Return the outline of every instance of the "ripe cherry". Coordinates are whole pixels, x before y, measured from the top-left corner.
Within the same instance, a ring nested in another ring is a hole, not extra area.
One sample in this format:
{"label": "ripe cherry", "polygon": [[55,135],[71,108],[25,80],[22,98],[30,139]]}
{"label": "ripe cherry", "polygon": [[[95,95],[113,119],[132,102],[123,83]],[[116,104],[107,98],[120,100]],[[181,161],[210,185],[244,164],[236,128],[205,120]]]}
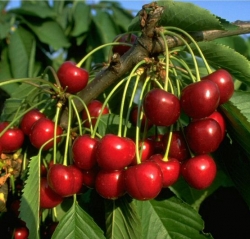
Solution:
{"label": "ripe cherry", "polygon": [[[33,124],[29,137],[31,144],[35,147],[39,149],[44,143],[53,138],[54,138],[54,131],[55,123],[51,120],[47,118],[41,118]],[[52,140],[44,146],[43,150],[47,150],[53,147],[53,140]],[[58,124],[56,134],[58,136],[62,134],[62,129]],[[56,140],[57,144],[58,143],[62,140],[61,139],[59,136]]]}
{"label": "ripe cherry", "polygon": [[150,120],[152,124],[154,124],[158,126],[169,126],[175,123],[179,117],[180,115],[180,104],[179,100],[175,95],[168,92],[164,90],[156,88],[148,92],[145,96],[143,102],[143,106],[146,117]]}
{"label": "ripe cherry", "polygon": [[124,177],[123,172],[124,174],[124,170],[107,171],[102,169],[97,173],[95,184],[95,188],[98,193],[103,197],[107,199],[116,199],[125,194],[125,190]]}
{"label": "ripe cherry", "polygon": [[202,118],[204,119],[197,120],[190,123],[186,128],[185,133],[188,145],[193,152],[197,154],[205,154],[213,152],[219,147],[221,140],[221,135],[222,135],[220,126],[214,119],[208,118]]}
{"label": "ripe cherry", "polygon": [[[97,118],[100,114],[103,115],[108,114],[109,112],[109,110],[107,106],[105,106],[102,112],[103,103],[97,100],[94,100],[90,102],[87,107],[91,118],[91,122],[93,127],[95,126],[97,119]],[[87,112],[84,110],[83,109],[82,115],[82,119],[84,122],[84,126],[88,128],[90,127],[90,124],[88,119]]]}
{"label": "ripe cherry", "polygon": [[[136,106],[131,110],[130,119],[133,126],[137,126],[138,112],[138,107]],[[141,120],[141,123],[140,128],[142,132],[145,128],[145,126],[147,126],[147,130],[151,128],[153,125],[147,118],[145,114],[143,112],[143,116]]]}
{"label": "ripe cherry", "polygon": [[[3,134],[0,138],[1,151],[4,153],[11,153],[16,151],[22,147],[24,140],[24,134],[22,130],[17,127],[11,127],[4,133]],[[0,125],[0,134],[9,124],[9,122],[1,122]]]}
{"label": "ripe cherry", "polygon": [[66,88],[67,86],[67,90],[66,91],[73,94],[78,92],[85,88],[86,84],[87,85],[89,77],[89,73],[85,69],[78,67],[77,67],[75,63],[70,61],[66,61],[60,66],[57,72],[57,75],[59,79],[60,83],[63,88]]}
{"label": "ripe cherry", "polygon": [[162,173],[160,168],[159,165],[152,161],[146,161],[140,164],[128,167],[125,171],[124,175],[126,190],[131,197],[138,200],[149,200],[155,198],[160,192],[162,188]]}
{"label": "ripe cherry", "polygon": [[230,73],[224,69],[219,69],[214,72],[202,78],[202,80],[210,80],[217,84],[220,94],[220,99],[219,104],[222,104],[226,102],[230,99],[234,92],[234,82],[232,77]]}
{"label": "ripe cherry", "polygon": [[[117,42],[124,43],[129,43],[133,45],[136,41],[137,40],[137,36],[133,34],[123,34],[125,35],[120,35],[116,36],[115,40],[113,41]],[[118,54],[122,55],[126,52],[131,48],[131,46],[125,45],[114,45],[112,49],[113,53],[120,53]]]}
{"label": "ripe cherry", "polygon": [[47,176],[48,185],[58,194],[63,197],[67,197],[80,192],[82,190],[83,182],[83,176],[81,170],[74,165],[64,166],[66,165],[58,164],[54,164],[49,168]]}
{"label": "ripe cherry", "polygon": [[80,168],[84,170],[89,170],[95,166],[97,162],[96,163],[95,148],[97,144],[98,140],[99,139],[93,138],[89,135],[85,134],[86,135],[79,136],[75,139],[72,146],[73,160],[75,165]]}
{"label": "ripe cherry", "polygon": [[181,95],[180,101],[182,110],[190,117],[199,119],[200,118],[206,117],[213,113],[219,105],[220,95],[218,86],[213,82],[209,80],[201,80],[203,81],[196,82],[191,84],[187,86],[182,90]]}
{"label": "ripe cherry", "polygon": [[46,177],[42,177],[40,181],[40,207],[44,209],[49,209],[54,207],[58,205],[63,201],[63,197],[59,195],[50,188],[47,182],[47,178]]}
{"label": "ripe cherry", "polygon": [[221,131],[221,142],[224,139],[226,131],[226,123],[224,118],[221,113],[220,113],[217,111],[213,112],[210,116],[209,114],[208,118],[211,118],[215,120],[220,125]]}
{"label": "ripe cherry", "polygon": [[211,156],[205,154],[203,155],[199,155],[189,159],[182,164],[181,169],[181,173],[183,177],[190,186],[196,189],[200,190],[208,188],[211,185],[215,178],[217,169],[216,164]]}
{"label": "ripe cherry", "polygon": [[129,138],[125,137],[120,137],[116,135],[112,134],[106,134],[97,144],[96,152],[97,162],[100,167],[107,170],[120,170],[127,166],[131,163],[135,156],[135,144],[133,140]]}
{"label": "ripe cherry", "polygon": [[148,159],[155,162],[160,166],[162,173],[163,178],[162,181],[163,186],[161,187],[165,188],[170,186],[174,184],[179,178],[180,174],[180,170],[181,166],[179,161],[178,160],[173,158],[169,158],[168,161],[163,161],[163,156],[160,154],[154,154]]}
{"label": "ripe cherry", "polygon": [[22,131],[23,131],[25,135],[29,135],[32,127],[34,123],[40,119],[40,118],[44,118],[46,117],[45,114],[44,114],[37,109],[32,109],[24,115],[20,123],[20,127]]}
{"label": "ripe cherry", "polygon": [[14,233],[14,237],[12,238],[17,239],[28,239],[29,233],[29,229],[28,231],[27,227],[21,226],[23,227],[19,227],[15,228]]}
{"label": "ripe cherry", "polygon": [[82,170],[83,178],[83,183],[86,187],[90,188],[94,188],[95,184],[96,177],[98,172],[99,172],[99,168],[97,167],[95,167],[89,170]]}

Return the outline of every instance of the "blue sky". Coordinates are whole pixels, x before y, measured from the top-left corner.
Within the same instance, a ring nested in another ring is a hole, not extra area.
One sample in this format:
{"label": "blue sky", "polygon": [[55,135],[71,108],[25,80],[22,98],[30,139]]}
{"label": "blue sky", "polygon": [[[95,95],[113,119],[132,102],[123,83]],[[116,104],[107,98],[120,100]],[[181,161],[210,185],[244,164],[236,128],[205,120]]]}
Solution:
{"label": "blue sky", "polygon": [[[208,0],[190,1],[186,0],[182,0],[182,1],[191,2],[195,4],[208,10],[214,14],[219,16],[231,22],[238,20],[242,20],[245,21],[249,20],[250,22],[250,1],[248,0],[239,1],[219,0],[221,1],[214,0],[206,1]],[[125,0],[123,1],[119,1],[123,7],[129,9],[137,11],[140,10],[142,5],[146,4],[151,2],[152,1],[139,0],[141,1],[131,0]],[[20,1],[16,0],[11,0],[11,6],[15,7],[19,5]],[[97,0],[88,0],[88,2],[97,2]]]}

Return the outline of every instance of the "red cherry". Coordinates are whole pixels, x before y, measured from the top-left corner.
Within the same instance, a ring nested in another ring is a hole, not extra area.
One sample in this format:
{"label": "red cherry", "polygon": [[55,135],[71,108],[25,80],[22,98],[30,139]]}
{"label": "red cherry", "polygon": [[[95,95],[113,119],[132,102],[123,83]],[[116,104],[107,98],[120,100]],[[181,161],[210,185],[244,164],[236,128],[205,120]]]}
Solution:
{"label": "red cherry", "polygon": [[98,173],[96,177],[95,186],[96,191],[103,197],[107,199],[113,199],[113,200],[118,198],[125,194],[125,187],[123,173],[124,171],[122,170],[108,171],[101,169]]}
{"label": "red cherry", "polygon": [[[122,43],[127,43],[134,44],[136,42],[137,38],[137,36],[133,34],[123,34],[125,35],[120,35],[116,36],[114,41]],[[118,54],[122,55],[126,52],[131,48],[131,46],[125,45],[114,45],[112,49],[113,53],[120,53]]]}
{"label": "red cherry", "polygon": [[[133,126],[137,126],[138,112],[138,107],[136,106],[131,110],[130,119]],[[140,128],[142,132],[145,128],[146,124],[146,119],[147,121],[147,130],[149,129],[154,125],[148,120],[147,120],[146,116],[143,112],[143,116],[141,120],[141,128]]]}
{"label": "red cherry", "polygon": [[97,161],[98,165],[102,168],[108,170],[120,170],[129,165],[132,161],[135,155],[135,144],[133,140],[129,138],[125,137],[120,137],[116,135],[110,134],[106,134],[97,144],[96,153]]}
{"label": "red cherry", "polygon": [[219,105],[224,103],[228,101],[230,99],[234,92],[234,82],[232,77],[230,73],[227,71],[223,69],[220,69],[202,78],[202,80],[210,80],[215,83],[216,83],[219,89],[220,94],[220,98]]}
{"label": "red cherry", "polygon": [[138,200],[147,200],[155,198],[160,192],[162,188],[162,173],[160,168],[159,165],[152,161],[146,161],[142,163],[137,165],[131,166],[126,169],[124,174],[125,184],[126,190],[131,197]]}
{"label": "red cherry", "polygon": [[21,200],[17,199],[13,201],[12,201],[10,206],[10,210],[14,213],[17,218],[19,217],[20,211],[19,212],[20,205],[20,201]]}
{"label": "red cherry", "polygon": [[22,131],[23,131],[25,135],[29,135],[32,127],[34,123],[40,119],[40,118],[44,118],[46,117],[45,114],[41,113],[38,109],[32,109],[24,115],[20,123],[20,127]]}
{"label": "red cherry", "polygon": [[203,81],[196,82],[191,84],[187,86],[182,90],[181,95],[180,101],[182,110],[190,117],[193,118],[197,118],[197,119],[209,116],[209,115],[215,111],[218,106],[220,98],[220,95],[218,86],[213,82],[209,80],[201,80]]}
{"label": "red cherry", "polygon": [[[53,138],[54,138],[54,131],[55,123],[51,120],[47,118],[41,118],[33,124],[29,137],[31,144],[35,147],[39,149],[44,143]],[[43,149],[43,150],[47,150],[53,147],[53,140],[46,144],[46,145]],[[62,128],[58,125],[56,134],[57,136],[62,134],[63,132]],[[59,136],[56,140],[58,144],[61,140],[61,139]]]}
{"label": "red cherry", "polygon": [[48,184],[47,179],[46,177],[42,177],[40,181],[40,207],[44,209],[49,209],[54,207],[58,205],[63,201],[63,197],[59,195],[50,188]]}
{"label": "red cherry", "polygon": [[85,88],[88,82],[89,77],[89,73],[85,69],[78,67],[77,67],[75,63],[70,61],[65,61],[60,67],[57,72],[57,75],[59,79],[60,83],[63,88],[66,88],[67,86],[67,90],[66,91],[73,94],[78,92]]}
{"label": "red cherry", "polygon": [[215,120],[220,125],[221,131],[221,142],[224,139],[226,131],[226,123],[224,118],[221,113],[220,113],[217,111],[213,112],[210,116],[209,114],[208,118],[211,118]]}
{"label": "red cherry", "polygon": [[[169,150],[169,154],[168,154],[170,158],[174,158],[179,160],[180,161],[184,161],[184,160],[189,158],[190,156],[187,143],[183,135],[180,131],[173,131],[172,134],[171,142]],[[169,133],[166,133],[163,137],[163,139],[162,140],[164,145],[165,151],[167,146],[169,135]]]}
{"label": "red cherry", "polygon": [[80,168],[84,170],[89,170],[95,166],[97,162],[96,163],[95,148],[97,144],[98,140],[99,139],[93,138],[89,135],[83,135],[78,137],[74,140],[72,147],[73,159],[75,165]]}
{"label": "red cherry", "polygon": [[[97,100],[94,100],[90,102],[87,107],[91,118],[91,122],[93,127],[95,126],[97,119],[97,118],[100,114],[104,115],[109,113],[109,111],[108,107],[105,106],[102,112],[103,103]],[[82,115],[82,119],[84,122],[84,126],[88,128],[90,127],[90,124],[88,119],[87,112],[84,110],[83,109]]]}
{"label": "red cherry", "polygon": [[185,130],[187,142],[190,148],[194,153],[199,154],[205,154],[213,152],[219,147],[221,140],[221,129],[219,125],[214,119],[209,118],[206,118],[191,122],[186,128],[186,132]]}
{"label": "red cherry", "polygon": [[[9,128],[0,138],[1,151],[5,153],[11,153],[16,151],[22,147],[24,140],[24,134],[22,130],[17,127],[11,127],[13,128]],[[0,125],[0,134],[9,124],[9,122],[1,122]]]}
{"label": "red cherry", "polygon": [[164,135],[162,134],[158,134],[160,135],[153,135],[148,137],[147,140],[148,140],[152,141],[154,150],[153,154],[163,154],[165,151],[163,140]]}
{"label": "red cherry", "polygon": [[55,164],[50,167],[50,168],[47,175],[48,185],[58,194],[63,197],[67,197],[80,192],[82,190],[83,182],[83,177],[82,173],[80,169],[73,165],[66,166],[61,164]]}
{"label": "red cherry", "polygon": [[90,188],[94,188],[95,184],[96,176],[99,170],[99,168],[97,167],[95,167],[89,170],[82,170],[83,178],[83,183],[86,187]]}
{"label": "red cherry", "polygon": [[169,158],[168,161],[163,161],[163,156],[160,154],[155,154],[150,157],[149,160],[151,160],[155,162],[160,166],[162,173],[163,177],[162,181],[163,187],[164,188],[168,187],[174,184],[179,178],[180,174],[180,170],[181,166],[179,161],[178,160],[173,158]]}
{"label": "red cherry", "polygon": [[14,239],[28,239],[29,233],[29,229],[28,231],[27,227],[17,227],[16,229],[15,227],[14,234]]}
{"label": "red cherry", "polygon": [[203,155],[196,156],[184,162],[181,166],[181,173],[183,177],[191,187],[195,188],[200,190],[208,188],[211,185],[215,178],[217,169],[216,164],[213,159],[213,158],[208,155],[205,154]]}
{"label": "red cherry", "polygon": [[146,117],[150,120],[152,124],[154,124],[158,126],[169,126],[175,123],[179,117],[180,115],[180,103],[178,98],[174,95],[164,90],[160,89],[153,89],[146,94],[144,99],[143,102],[143,106]]}

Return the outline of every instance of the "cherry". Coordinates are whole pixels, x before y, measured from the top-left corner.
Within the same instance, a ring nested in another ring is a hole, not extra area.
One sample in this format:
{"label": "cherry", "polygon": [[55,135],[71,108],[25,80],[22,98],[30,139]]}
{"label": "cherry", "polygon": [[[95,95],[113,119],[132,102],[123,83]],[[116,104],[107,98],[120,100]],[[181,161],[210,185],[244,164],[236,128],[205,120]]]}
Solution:
{"label": "cherry", "polygon": [[83,176],[81,170],[74,165],[64,166],[66,165],[58,164],[54,164],[49,168],[47,176],[48,184],[56,193],[63,197],[67,197],[77,193],[81,191],[82,190],[83,182]]}
{"label": "cherry", "polygon": [[[39,149],[44,143],[53,138],[54,138],[54,131],[55,123],[51,120],[47,118],[42,118],[40,119],[34,123],[31,129],[29,136],[30,141],[33,146]],[[44,146],[43,150],[47,150],[53,147],[54,142],[52,140]],[[62,134],[63,132],[62,128],[58,125],[57,128],[56,135],[58,136]],[[56,140],[57,144],[58,143],[62,140],[61,139],[59,136]]]}
{"label": "cherry", "polygon": [[210,116],[209,114],[208,118],[211,118],[215,120],[220,125],[221,131],[221,142],[224,139],[226,131],[226,123],[224,118],[221,113],[220,113],[217,111],[213,112]]}
{"label": "cherry", "polygon": [[180,103],[178,98],[173,94],[161,89],[153,89],[146,94],[143,101],[143,106],[146,117],[150,120],[152,124],[154,124],[158,126],[169,126],[175,123],[179,117],[180,115]]}
{"label": "cherry", "polygon": [[20,200],[18,199],[16,199],[12,201],[10,207],[10,209],[14,214],[18,219],[20,212],[19,210],[20,206]]}
{"label": "cherry", "polygon": [[[180,131],[173,131],[170,145],[168,157],[173,158],[180,160],[178,161],[183,161],[188,158],[190,157],[188,146],[185,139],[183,135]],[[169,137],[169,133],[167,133],[163,136],[162,140],[164,145],[165,151],[166,149]]]}
{"label": "cherry", "polygon": [[28,239],[29,233],[29,229],[28,231],[27,227],[21,226],[23,227],[19,227],[15,228],[14,233],[14,237],[12,238],[17,239]]}
{"label": "cherry", "polygon": [[135,156],[135,144],[133,140],[129,138],[125,137],[120,137],[116,135],[112,134],[106,134],[97,144],[96,152],[97,162],[100,167],[107,170],[120,170],[127,166],[131,163]]}
{"label": "cherry", "polygon": [[66,91],[73,94],[78,92],[85,88],[86,84],[87,85],[89,77],[89,73],[85,69],[78,67],[77,67],[75,63],[70,61],[66,61],[60,66],[57,72],[57,75],[59,79],[60,83],[63,88],[66,88],[67,86],[67,90]]}
{"label": "cherry", "polygon": [[98,172],[98,173],[96,177],[95,186],[96,191],[103,197],[107,199],[116,199],[121,196],[125,194],[125,189],[124,178],[123,176],[124,170],[107,171],[102,169]]}
{"label": "cherry", "polygon": [[94,188],[95,184],[96,176],[99,170],[99,168],[97,167],[95,167],[89,170],[82,170],[83,178],[83,183],[86,187],[90,188]]}
{"label": "cherry", "polygon": [[96,165],[95,146],[97,145],[98,139],[94,138],[93,139],[90,135],[84,134],[86,135],[79,136],[75,139],[72,146],[73,160],[75,165],[80,168],[84,170],[89,170],[95,166]]}
{"label": "cherry", "polygon": [[155,198],[160,192],[162,188],[162,180],[163,178],[161,169],[158,164],[152,161],[146,161],[140,164],[128,167],[125,171],[124,176],[126,190],[131,197],[138,200],[147,200]]}
{"label": "cherry", "polygon": [[[134,44],[136,42],[137,38],[137,36],[133,34],[123,34],[125,35],[120,35],[116,36],[114,40],[115,42],[126,43]],[[114,45],[112,49],[113,53],[120,53],[118,54],[122,55],[126,52],[131,48],[131,46],[125,45]]]}
{"label": "cherry", "polygon": [[181,173],[183,177],[190,186],[196,189],[202,190],[207,188],[211,185],[215,178],[217,169],[216,164],[211,156],[205,154],[203,155],[199,155],[189,159],[182,164],[181,167]]}
{"label": "cherry", "polygon": [[185,133],[188,145],[193,152],[197,154],[205,154],[213,152],[219,147],[221,140],[221,130],[220,126],[214,119],[208,118],[202,118],[204,119],[197,120],[190,123],[186,128]]}
{"label": "cherry", "polygon": [[[6,153],[11,153],[16,151],[22,147],[24,140],[24,134],[22,130],[17,127],[11,127],[13,128],[9,128],[0,138],[1,152]],[[0,125],[0,134],[9,124],[9,122],[1,122]]]}
{"label": "cherry", "polygon": [[215,83],[216,83],[219,89],[220,94],[220,98],[219,105],[224,103],[228,101],[230,99],[234,92],[234,82],[232,77],[230,73],[224,69],[219,69],[214,72],[202,78],[202,80],[210,80]]}
{"label": "cherry", "polygon": [[181,93],[181,96],[180,101],[182,110],[190,117],[193,118],[201,118],[206,117],[213,113],[216,109],[218,106],[220,98],[220,95],[218,86],[213,82],[209,80],[204,80],[190,84],[183,89]]}
{"label": "cherry", "polygon": [[[91,118],[91,122],[93,127],[95,126],[97,119],[97,118],[100,114],[104,115],[109,113],[109,110],[107,106],[105,106],[102,112],[101,112],[103,105],[103,103],[97,100],[94,100],[90,102],[87,107]],[[87,112],[84,110],[83,109],[82,115],[82,119],[84,122],[84,126],[88,128],[90,127],[90,124],[88,119]]]}
{"label": "cherry", "polygon": [[38,109],[32,109],[24,115],[20,123],[20,127],[22,131],[23,131],[25,135],[29,135],[32,127],[34,123],[40,119],[40,118],[44,118],[46,117],[45,114],[41,113]]}
{"label": "cherry", "polygon": [[42,177],[40,181],[40,207],[44,209],[49,209],[54,207],[58,205],[63,201],[63,197],[59,195],[50,188],[48,184],[47,179],[46,177]]}
{"label": "cherry", "polygon": [[162,173],[163,178],[162,181],[163,186],[161,187],[165,188],[170,186],[174,184],[179,179],[181,166],[179,161],[178,160],[173,158],[169,158],[168,161],[163,161],[163,156],[160,154],[155,154],[150,157],[149,160],[151,160],[155,162],[160,166]]}
{"label": "cherry", "polygon": [[[133,126],[137,126],[138,112],[138,106],[135,106],[131,111],[130,115],[130,119]],[[147,121],[147,130],[151,128],[154,125],[148,120],[147,119],[147,118],[145,114],[143,112],[143,116],[141,120],[141,128],[140,128],[142,132],[145,128],[146,124],[146,119]]]}
{"label": "cherry", "polygon": [[159,134],[157,135],[153,135],[148,137],[147,140],[150,140],[153,144],[154,151],[153,154],[160,154],[164,153],[165,150],[163,140],[164,136],[163,134]]}

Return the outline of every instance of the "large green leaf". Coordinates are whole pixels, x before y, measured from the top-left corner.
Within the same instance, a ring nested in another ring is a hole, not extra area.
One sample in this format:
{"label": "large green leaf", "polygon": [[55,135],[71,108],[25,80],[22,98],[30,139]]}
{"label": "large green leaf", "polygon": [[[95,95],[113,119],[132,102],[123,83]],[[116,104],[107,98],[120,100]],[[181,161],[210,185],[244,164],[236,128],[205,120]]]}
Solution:
{"label": "large green leaf", "polygon": [[[215,67],[216,68],[220,67],[225,69],[229,71],[235,78],[249,85],[250,85],[250,63],[247,59],[247,58],[237,52],[233,49],[223,45],[213,42],[199,42],[198,44],[203,54],[210,65]],[[195,54],[199,55],[199,54],[195,46],[191,45]]]}
{"label": "large green leaf", "polygon": [[114,239],[118,238],[121,239],[134,238],[138,239],[142,238],[141,235],[141,222],[134,203],[131,198],[127,195],[125,196],[120,198],[116,200],[106,200],[105,206],[106,212],[106,234],[107,238]]}
{"label": "large green leaf", "polygon": [[[160,26],[174,26],[182,29],[186,31],[200,31],[216,29],[220,30],[224,29],[218,18],[207,10],[200,7],[192,3],[185,2],[169,1],[165,2],[161,1],[157,4],[164,7],[164,9],[158,24]],[[138,15],[131,23],[128,30],[140,30],[139,19]]]}
{"label": "large green leaf", "polygon": [[29,238],[35,239],[39,239],[39,231],[40,215],[39,216],[40,201],[40,161],[38,156],[33,156],[35,157],[32,157],[28,167],[29,167],[29,174],[28,178],[25,183],[25,185],[21,199],[20,210],[20,218],[25,222],[29,230]]}
{"label": "large green leaf", "polygon": [[103,231],[99,228],[92,218],[79,206],[77,202],[74,202],[72,206],[68,211],[62,218],[59,223],[52,237],[52,239],[76,239],[83,238],[100,239],[104,239]]}
{"label": "large green leaf", "polygon": [[32,56],[32,51],[35,40],[34,36],[33,34],[22,27],[18,27],[13,33],[10,38],[10,42],[8,50],[9,50],[9,56],[12,73],[14,78],[24,78],[29,76],[30,67],[32,67],[29,63],[32,57],[34,59],[34,55]]}
{"label": "large green leaf", "polygon": [[124,32],[128,30],[128,27],[132,19],[132,15],[126,10],[122,8],[114,6],[112,8],[113,11],[113,15],[115,20],[118,26],[119,25],[121,27]]}
{"label": "large green leaf", "polygon": [[162,199],[146,201],[136,201],[137,208],[141,218],[143,230],[142,231],[142,238],[145,239],[193,239],[212,238],[212,236],[204,234],[202,231],[204,228],[204,223],[201,217],[196,210],[176,197],[169,197],[166,199]]}

